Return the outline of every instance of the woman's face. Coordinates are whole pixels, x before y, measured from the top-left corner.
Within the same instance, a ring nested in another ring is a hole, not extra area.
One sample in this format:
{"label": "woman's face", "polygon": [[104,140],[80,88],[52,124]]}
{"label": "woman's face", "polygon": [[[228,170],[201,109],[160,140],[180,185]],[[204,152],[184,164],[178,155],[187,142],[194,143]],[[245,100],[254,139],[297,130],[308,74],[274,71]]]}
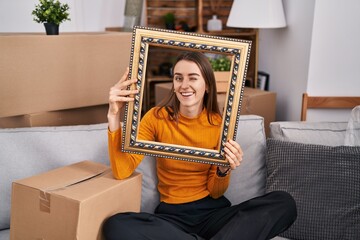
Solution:
{"label": "woman's face", "polygon": [[174,76],[173,80],[175,93],[180,103],[180,112],[184,115],[189,117],[193,117],[197,116],[201,113],[203,106],[203,100],[205,92],[207,88],[205,81],[197,64],[191,61],[181,60],[175,65],[174,70]]}

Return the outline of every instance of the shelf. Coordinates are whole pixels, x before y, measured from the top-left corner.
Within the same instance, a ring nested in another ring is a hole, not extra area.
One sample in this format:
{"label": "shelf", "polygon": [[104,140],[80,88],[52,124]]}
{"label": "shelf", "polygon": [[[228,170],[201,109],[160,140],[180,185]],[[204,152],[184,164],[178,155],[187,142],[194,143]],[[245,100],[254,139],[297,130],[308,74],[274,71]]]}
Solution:
{"label": "shelf", "polygon": [[[257,43],[258,31],[254,29],[238,29],[226,27],[226,23],[234,0],[222,0],[221,5],[216,9],[218,18],[222,20],[223,26],[223,31],[212,31],[210,32],[206,30],[207,21],[212,18],[213,13],[210,0],[179,0],[175,1],[161,0],[146,0],[146,23],[148,27],[165,28],[163,17],[166,13],[172,13],[175,15],[176,25],[179,25],[181,21],[185,21],[191,29],[198,33],[216,36],[248,40],[252,41],[252,45],[248,67],[247,76],[247,86],[256,88],[257,76]],[[156,62],[151,62],[151,66],[148,68],[154,68],[158,67],[160,63]]]}

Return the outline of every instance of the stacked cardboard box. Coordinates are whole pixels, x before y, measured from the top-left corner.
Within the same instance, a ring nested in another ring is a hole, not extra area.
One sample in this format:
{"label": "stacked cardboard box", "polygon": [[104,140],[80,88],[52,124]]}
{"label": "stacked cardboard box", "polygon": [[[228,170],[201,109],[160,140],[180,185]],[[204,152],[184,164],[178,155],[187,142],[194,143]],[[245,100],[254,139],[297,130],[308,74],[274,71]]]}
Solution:
{"label": "stacked cardboard box", "polygon": [[[131,47],[131,33],[102,32],[98,33],[72,33],[51,37],[41,34],[0,34],[0,64],[1,68],[0,75],[0,127],[21,127],[54,125],[54,121],[63,124],[59,119],[68,119],[75,113],[74,109],[80,109],[75,120],[74,124],[87,124],[95,121],[85,121],[95,115],[99,122],[106,121],[106,107],[100,106],[108,103],[109,88],[118,82],[129,63]],[[72,109],[67,112],[62,110]],[[94,107],[84,109],[84,107]]]}
{"label": "stacked cardboard box", "polygon": [[89,107],[77,108],[62,110],[40,112],[42,113],[25,114],[17,116],[10,117],[0,118],[0,128],[10,128],[29,127],[52,126],[80,125],[103,123],[107,122],[108,104],[104,105],[101,105]]}

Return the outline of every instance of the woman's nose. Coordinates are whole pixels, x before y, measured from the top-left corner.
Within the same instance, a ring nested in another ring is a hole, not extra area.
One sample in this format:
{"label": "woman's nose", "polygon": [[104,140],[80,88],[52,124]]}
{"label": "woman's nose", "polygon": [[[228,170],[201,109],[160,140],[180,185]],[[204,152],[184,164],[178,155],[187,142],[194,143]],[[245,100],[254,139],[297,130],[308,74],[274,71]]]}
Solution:
{"label": "woman's nose", "polygon": [[189,87],[189,81],[186,79],[184,79],[181,84],[181,88],[184,88],[185,89]]}

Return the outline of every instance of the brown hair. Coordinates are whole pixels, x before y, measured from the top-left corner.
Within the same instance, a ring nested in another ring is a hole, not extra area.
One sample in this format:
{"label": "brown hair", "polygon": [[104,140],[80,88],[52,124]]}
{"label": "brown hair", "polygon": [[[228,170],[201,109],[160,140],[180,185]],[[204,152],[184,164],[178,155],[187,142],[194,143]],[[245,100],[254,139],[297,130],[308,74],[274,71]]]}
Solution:
{"label": "brown hair", "polygon": [[[213,124],[211,116],[214,115],[220,115],[219,107],[217,100],[217,92],[215,78],[213,70],[211,65],[207,57],[203,53],[194,51],[192,52],[184,52],[183,54],[179,55],[173,66],[173,70],[178,62],[183,60],[190,61],[196,63],[199,68],[207,86],[208,90],[204,96],[203,106],[207,109],[207,117],[210,124]],[[159,108],[156,112],[156,114],[159,118],[159,112],[161,108],[165,108],[169,115],[171,120],[178,120],[179,113],[180,107],[180,103],[175,94],[173,85],[170,92],[168,97],[159,105]]]}

